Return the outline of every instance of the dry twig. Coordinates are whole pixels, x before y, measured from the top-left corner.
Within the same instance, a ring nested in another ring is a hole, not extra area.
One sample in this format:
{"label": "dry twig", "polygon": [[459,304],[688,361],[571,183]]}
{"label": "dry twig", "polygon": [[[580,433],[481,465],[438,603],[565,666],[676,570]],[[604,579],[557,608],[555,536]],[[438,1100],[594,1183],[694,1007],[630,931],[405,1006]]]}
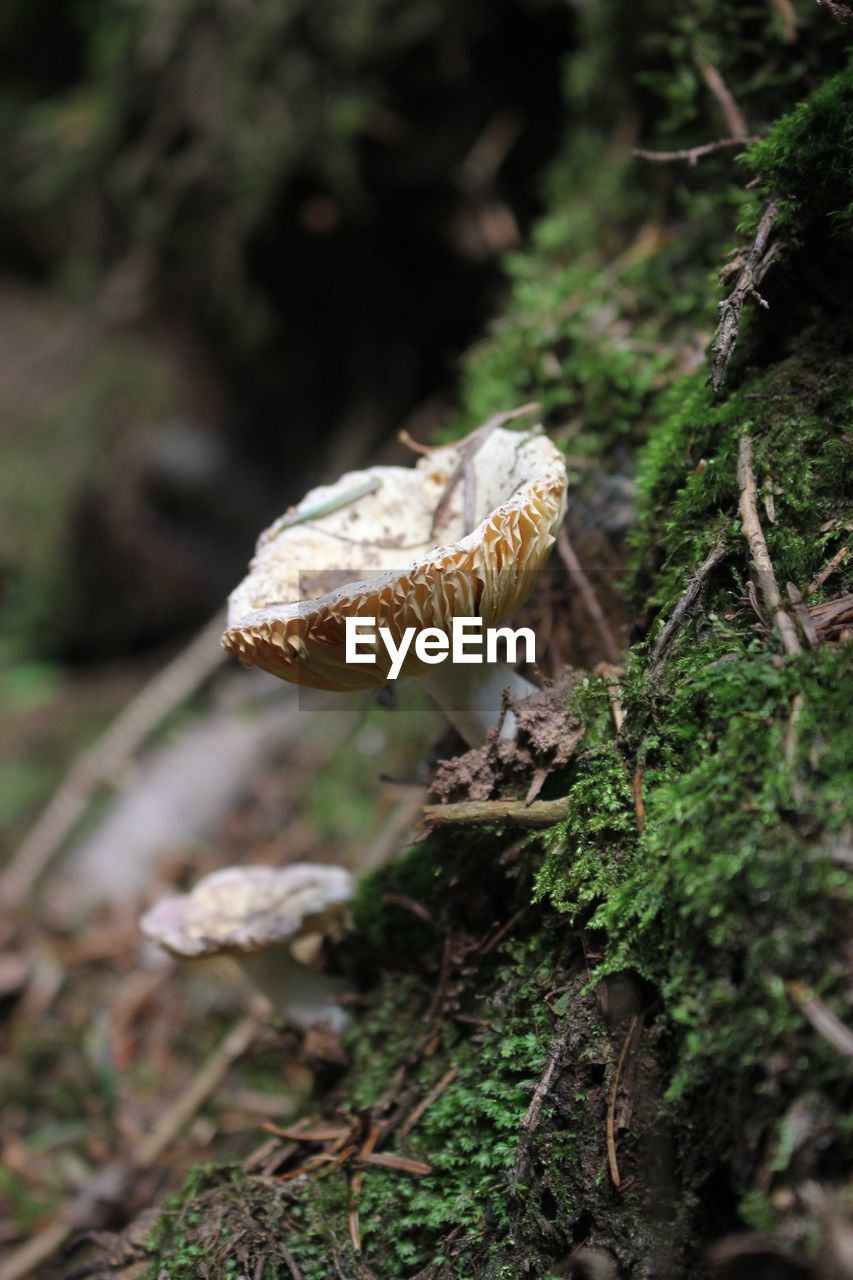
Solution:
{"label": "dry twig", "polygon": [[771,7],[775,10],[779,18],[782,29],[783,37],[786,43],[793,43],[797,37],[797,15],[790,0],[770,0]]}
{"label": "dry twig", "polygon": [[393,805],[379,829],[359,850],[352,869],[362,875],[387,865],[405,844],[422,806],[428,790],[424,787],[418,787],[400,798]]}
{"label": "dry twig", "polygon": [[[513,409],[497,413],[469,435],[462,445],[458,462],[449,476],[444,489],[434,511],[431,528],[431,537],[435,536],[460,481],[466,478],[466,507],[471,498],[470,469],[473,459],[492,433],[506,423],[537,412],[541,409],[541,405],[535,401]],[[470,512],[466,512],[466,532],[469,532]]]}
{"label": "dry twig", "polygon": [[219,1085],[234,1062],[246,1053],[257,1037],[263,1024],[253,1015],[240,1020],[203,1064],[190,1083],[171,1106],[167,1108],[149,1135],[140,1145],[133,1158],[135,1169],[145,1169],[151,1167]]}
{"label": "dry twig", "polygon": [[805,592],[806,596],[811,595],[821,588],[828,579],[847,557],[850,549],[846,546],[842,546],[835,554],[827,564],[811,581],[808,585]]}
{"label": "dry twig", "polygon": [[586,608],[598,631],[607,661],[615,665],[619,664],[621,655],[619,646],[612,631],[593,587],[570,543],[565,527],[561,527],[557,537],[557,550],[567,569],[573,575]]}
{"label": "dry twig", "polygon": [[811,607],[809,612],[822,644],[833,640],[842,641],[849,638],[849,633],[853,623],[853,594],[848,594]]}
{"label": "dry twig", "polygon": [[529,1166],[529,1154],[533,1136],[538,1126],[542,1109],[555,1079],[562,1066],[574,1025],[571,1019],[567,1019],[562,1033],[554,1045],[548,1059],[544,1072],[536,1086],[528,1109],[521,1124],[518,1144],[512,1179],[515,1184],[519,1184],[525,1175]]}
{"label": "dry twig", "polygon": [[486,941],[482,946],[477,949],[478,954],[481,958],[491,953],[526,913],[529,908],[525,906],[517,911],[493,934]]}
{"label": "dry twig", "polygon": [[820,640],[811,614],[803,602],[802,595],[794,583],[788,582],[785,587],[792,609],[806,642],[811,649],[817,649],[820,645]]}
{"label": "dry twig", "polygon": [[96,789],[114,778],[168,714],[185,701],[205,679],[218,669],[225,656],[220,643],[225,618],[218,614],[177,656],[144,685],[96,742],[75,760],[60,787],[16,851],[0,878],[0,901],[13,908],[22,902],[86,810]]}
{"label": "dry twig", "polygon": [[166,1111],[152,1131],[129,1156],[119,1156],[95,1172],[74,1198],[47,1227],[10,1254],[0,1266],[0,1280],[24,1280],[65,1244],[73,1234],[90,1226],[104,1204],[119,1204],[125,1199],[136,1175],[151,1168],[220,1083],[233,1062],[247,1051],[257,1036],[262,1024],[250,1016],[240,1020],[206,1061],[187,1087]]}
{"label": "dry twig", "polygon": [[619,1189],[622,1184],[617,1158],[615,1138],[615,1121],[618,1090],[628,1053],[632,1046],[640,1023],[640,1015],[634,1015],[631,1019],[619,1056],[609,1097],[606,1122],[606,1140],[609,1172],[614,1186]]}
{"label": "dry twig", "polygon": [[492,116],[474,142],[462,162],[457,183],[460,189],[471,194],[480,194],[488,189],[525,126],[519,113],[505,109]]}
{"label": "dry twig", "polygon": [[500,823],[527,828],[545,828],[568,817],[570,806],[569,797],[551,800],[537,800],[528,805],[522,800],[492,800],[426,805],[423,810],[423,820],[425,824],[433,826],[464,825],[485,825],[493,823]]}
{"label": "dry twig", "polygon": [[446,1090],[458,1074],[458,1068],[454,1067],[445,1073],[434,1087],[411,1112],[400,1127],[399,1135],[402,1139],[417,1125],[425,1113]]}
{"label": "dry twig", "polygon": [[745,142],[748,138],[748,131],[745,119],[731,91],[728,87],[719,71],[700,51],[696,50],[693,57],[708,88],[718,105],[730,135]]}
{"label": "dry twig", "polygon": [[423,905],[407,895],[401,893],[383,892],[382,901],[390,905],[398,906],[409,912],[422,922],[430,927],[435,928],[435,922],[431,914]]}
{"label": "dry twig", "polygon": [[[356,1168],[350,1176],[349,1185],[348,1224],[351,1242],[356,1256],[360,1256],[362,1251],[359,1215],[359,1204],[361,1192],[363,1175],[360,1169]],[[368,1131],[358,1155],[359,1160],[366,1161],[372,1154],[381,1130],[373,1124]]]}
{"label": "dry twig", "polygon": [[703,583],[710,573],[727,555],[725,542],[720,542],[715,545],[689,581],[687,586],[655,643],[650,659],[647,678],[653,679],[658,671],[679,628],[695,606]]}
{"label": "dry twig", "polygon": [[418,455],[425,456],[446,447],[445,445],[429,445],[415,440],[406,428],[401,428],[397,434],[397,439],[406,447]]}
{"label": "dry twig", "polygon": [[726,137],[685,149],[666,151],[649,150],[640,148],[632,148],[632,156],[661,164],[685,161],[692,167],[696,165],[699,159],[722,150],[735,147],[742,148],[752,142],[756,141],[758,137]]}
{"label": "dry twig", "polygon": [[432,1166],[425,1162],[395,1154],[382,1152],[360,1155],[356,1157],[357,1163],[370,1167],[378,1167],[406,1173],[416,1176],[426,1176],[432,1172]]}
{"label": "dry twig", "polygon": [[740,492],[739,508],[743,532],[748,544],[753,572],[764,604],[780,636],[784,650],[790,657],[801,654],[802,650],[793,621],[783,608],[779,589],[758,514],[757,488],[752,463],[752,442],[748,432],[743,432],[740,439],[737,475]]}
{"label": "dry twig", "polygon": [[786,984],[786,989],[814,1030],[843,1057],[853,1061],[853,1033],[807,985],[801,982],[791,981]]}
{"label": "dry twig", "polygon": [[849,25],[853,24],[853,5],[847,0],[817,0],[817,3],[828,10],[835,20],[844,25]]}
{"label": "dry twig", "polygon": [[302,1273],[296,1264],[296,1259],[286,1245],[279,1242],[278,1246],[278,1250],[287,1266],[287,1270],[291,1273],[291,1280],[302,1280]]}
{"label": "dry twig", "polygon": [[709,381],[715,392],[719,392],[723,386],[726,370],[736,345],[743,308],[750,298],[755,298],[758,303],[766,308],[768,304],[758,292],[758,287],[774,259],[776,246],[768,248],[769,237],[778,212],[778,198],[774,195],[769,200],[760,221],[753,244],[746,255],[735,286],[727,298],[719,304],[720,316],[712,344],[712,365]]}

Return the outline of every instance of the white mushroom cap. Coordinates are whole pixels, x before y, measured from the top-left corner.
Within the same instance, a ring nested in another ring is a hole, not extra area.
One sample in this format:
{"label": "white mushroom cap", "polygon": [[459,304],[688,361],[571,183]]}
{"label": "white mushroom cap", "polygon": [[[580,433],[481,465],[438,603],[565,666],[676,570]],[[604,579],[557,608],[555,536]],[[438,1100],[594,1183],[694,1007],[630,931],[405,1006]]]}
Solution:
{"label": "white mushroom cap", "polygon": [[[348,667],[345,661],[345,618],[375,618],[398,639],[407,626],[449,628],[453,616],[480,616],[487,627],[518,607],[529,595],[565,511],[566,467],[560,451],[540,432],[514,432],[497,427],[469,457],[468,476],[448,492],[448,481],[465,457],[466,441],[430,452],[411,467],[377,467],[344,475],[337,483],[310,491],[294,515],[305,514],[304,524],[287,517],[261,536],[247,577],[232,594],[223,645],[244,663],[297,683],[328,690],[365,689],[386,682],[388,656],[379,648],[376,663]],[[420,674],[422,667],[411,649],[402,674]],[[466,530],[466,504],[475,528]]]}
{"label": "white mushroom cap", "polygon": [[198,957],[224,953],[249,953],[293,941],[307,934],[321,932],[335,916],[341,914],[354,895],[352,877],[344,868],[317,864],[298,863],[279,869],[263,866],[230,867],[210,874],[199,881],[189,893],[162,900],[143,916],[139,926],[147,938],[180,957]]}

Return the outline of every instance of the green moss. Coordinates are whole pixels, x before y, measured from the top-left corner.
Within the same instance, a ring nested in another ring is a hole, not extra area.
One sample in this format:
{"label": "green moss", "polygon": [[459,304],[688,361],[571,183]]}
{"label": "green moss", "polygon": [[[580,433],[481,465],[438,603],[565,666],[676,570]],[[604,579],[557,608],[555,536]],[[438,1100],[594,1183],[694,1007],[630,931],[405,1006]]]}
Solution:
{"label": "green moss", "polygon": [[[660,419],[642,456],[638,477],[642,513],[635,541],[638,603],[667,614],[684,588],[686,578],[720,537],[737,544],[737,453],[740,433],[747,429],[754,440],[754,467],[761,494],[772,501],[773,520],[765,519],[765,533],[779,582],[793,581],[802,591],[841,544],[853,511],[853,500],[847,480],[849,465],[846,431],[853,414],[853,364],[843,352],[845,334],[820,325],[803,335],[797,353],[753,378],[725,401],[716,401],[700,376],[681,380],[660,401]],[[819,370],[815,371],[815,353],[821,351]]]}
{"label": "green moss", "polygon": [[[772,632],[762,638],[745,590],[749,567],[738,521],[737,450],[741,431],[751,432],[760,495],[773,505],[761,512],[777,578],[804,588],[846,539],[853,515],[844,439],[853,413],[853,362],[845,352],[846,332],[818,326],[805,335],[798,353],[749,378],[726,402],[715,401],[699,377],[686,378],[658,397],[658,414],[638,472],[642,511],[635,541],[637,602],[656,618],[651,640],[670,615],[691,574],[717,539],[728,542],[728,559],[709,585],[696,623],[686,623],[671,649],[662,685],[648,680],[644,645],[636,647],[621,685],[627,724],[619,740],[600,741],[605,692],[600,686],[598,715],[592,720],[594,687],[586,692],[587,718],[598,725],[599,740],[582,755],[570,788],[573,818],[545,840],[546,856],[537,879],[537,893],[603,933],[605,960],[597,976],[627,970],[639,973],[658,991],[672,1053],[668,1113],[687,1128],[713,1132],[717,1153],[736,1167],[742,1191],[748,1185],[760,1138],[744,1159],[742,1129],[748,1115],[756,1134],[779,1129],[788,1092],[804,1081],[827,1098],[841,1098],[842,1072],[838,1056],[808,1025],[785,988],[788,981],[806,981],[841,1015],[845,980],[837,944],[848,903],[845,874],[828,852],[853,817],[853,734],[841,690],[850,678],[850,662],[843,650],[806,653],[794,663],[780,661]],[[631,784],[640,771],[645,829],[639,830]],[[843,568],[824,589],[833,596],[850,589]]]}
{"label": "green moss", "polygon": [[576,915],[585,907],[610,893],[616,877],[615,868],[635,842],[636,832],[630,786],[622,759],[612,742],[585,751],[580,759],[570,791],[572,805],[569,819],[546,835],[543,842],[546,856],[537,877],[536,894],[538,898],[548,897],[557,908]]}
{"label": "green moss", "polygon": [[[796,668],[776,666],[767,651],[741,653],[728,662],[711,661],[720,651],[707,645],[691,656],[691,674],[670,690],[665,713],[659,713],[653,742],[646,742],[645,831],[619,885],[599,907],[592,921],[611,937],[608,968],[635,967],[659,985],[671,1018],[689,1031],[673,1091],[726,1063],[731,1073],[772,1060],[773,1041],[800,1029],[815,1081],[823,1069],[839,1068],[837,1056],[807,1028],[781,988],[780,980],[802,978],[840,996],[840,973],[829,952],[840,923],[837,896],[845,877],[827,855],[828,842],[849,817],[851,733],[836,693],[844,659],[825,653],[806,658]],[[789,767],[784,756],[794,694],[805,699],[800,728],[803,746]],[[808,791],[813,845],[806,858],[796,817],[801,789]]]}
{"label": "green moss", "polygon": [[[386,1170],[366,1171],[358,1207],[365,1256],[382,1260],[382,1275],[391,1280],[408,1276],[442,1252],[443,1240],[453,1228],[476,1237],[487,1221],[502,1234],[509,1227],[508,1173],[514,1161],[518,1128],[529,1103],[530,1090],[540,1074],[552,1018],[540,995],[552,955],[529,943],[507,948],[491,978],[502,998],[481,1011],[485,1015],[483,1029],[472,1038],[448,1020],[441,1025],[440,1044],[411,1071],[407,1079],[424,1095],[437,1084],[451,1059],[457,1074],[400,1148],[404,1153],[430,1164],[431,1173],[421,1178]],[[415,1038],[423,1038],[423,1023],[406,1017],[416,995],[411,982],[396,980],[375,1015],[368,1034],[355,1037],[349,1104],[359,1110],[377,1104]],[[330,1264],[327,1249],[329,1211],[342,1206],[342,1177],[327,1185],[306,1208],[302,1227],[289,1244],[306,1280],[324,1277]],[[471,1274],[465,1262],[455,1275]],[[518,971],[526,975],[522,985],[515,980]]]}
{"label": "green moss", "polygon": [[[427,1051],[415,1049],[424,1037],[423,1013],[430,993],[416,978],[392,974],[366,1027],[350,1037],[352,1065],[341,1092],[350,1113],[367,1113],[392,1088],[396,1073],[408,1060],[407,1087],[424,1097],[453,1063],[455,1075],[406,1139],[394,1144],[401,1154],[430,1164],[431,1172],[425,1177],[378,1168],[365,1170],[359,1200],[359,1219],[365,1257],[382,1261],[381,1275],[389,1280],[402,1280],[443,1252],[445,1238],[453,1229],[470,1237],[464,1259],[453,1268],[452,1275],[470,1276],[469,1253],[480,1250],[485,1223],[503,1235],[508,1229],[512,1201],[508,1194],[508,1175],[515,1158],[516,1136],[544,1061],[554,1020],[542,997],[562,949],[560,936],[553,933],[545,947],[540,936],[503,946],[481,976],[474,1005],[481,1021],[472,1035],[470,1025],[443,1017]],[[346,1171],[333,1169],[310,1179],[310,1196],[284,1186],[279,1213],[290,1224],[286,1243],[306,1280],[322,1280],[338,1265],[355,1275],[356,1263],[346,1231],[339,1237],[330,1227],[345,1220],[350,1196]],[[209,1257],[214,1243],[199,1241],[211,1218],[205,1191],[218,1189],[217,1205],[230,1205],[245,1194],[241,1183],[222,1171],[212,1175],[198,1170],[179,1198],[170,1203],[150,1245],[172,1280],[186,1280],[201,1256]],[[227,1241],[222,1240],[221,1267],[228,1254]]]}
{"label": "green moss", "polygon": [[765,137],[751,147],[746,159],[752,171],[760,177],[765,188],[779,193],[781,203],[776,229],[790,236],[805,236],[816,221],[827,219],[838,234],[850,234],[853,226],[853,64],[819,86],[813,94],[774,124]]}
{"label": "green moss", "polygon": [[[162,1255],[162,1261],[150,1267],[146,1275],[164,1280],[229,1280],[241,1274],[241,1255],[232,1248],[236,1222],[250,1218],[257,1211],[260,1215],[259,1222],[252,1224],[257,1228],[266,1216],[267,1206],[258,1204],[258,1198],[237,1170],[227,1170],[212,1166],[197,1166],[189,1176],[182,1195],[167,1200],[150,1236],[149,1251]],[[215,1200],[219,1208],[212,1225],[205,1212],[211,1200]]]}
{"label": "green moss", "polygon": [[[807,288],[797,313],[780,306],[765,342],[766,319],[744,324],[732,392],[722,401],[707,391],[700,349],[712,330],[719,291],[711,276],[734,238],[737,217],[753,217],[762,201],[733,185],[731,158],[721,154],[692,170],[633,163],[620,111],[631,104],[632,141],[675,148],[720,136],[720,121],[694,58],[697,45],[716,64],[756,129],[796,104],[805,76],[843,61],[836,32],[812,4],[796,4],[803,39],[793,48],[771,7],[697,0],[687,10],[650,6],[652,37],[637,41],[629,5],[587,6],[582,28],[598,40],[590,64],[575,59],[567,74],[569,101],[595,120],[574,134],[548,180],[550,211],[527,253],[512,258],[506,312],[465,363],[457,432],[516,402],[538,398],[569,449],[609,468],[639,447],[639,516],[631,573],[642,638],[628,656],[620,690],[627,721],[616,735],[603,682],[590,678],[574,700],[588,727],[583,751],[553,784],[572,797],[571,817],[501,863],[509,839],[497,831],[435,836],[362,886],[343,963],[373,985],[373,1003],[347,1041],[353,1064],[331,1104],[359,1111],[378,1106],[398,1074],[421,1098],[452,1068],[456,1074],[398,1150],[432,1165],[423,1179],[387,1170],[365,1170],[359,1210],[366,1260],[382,1277],[412,1276],[434,1259],[440,1276],[507,1275],[542,1275],[591,1233],[632,1277],[701,1274],[709,1236],[740,1225],[772,1227],[766,1180],[838,1176],[851,1153],[850,1125],[840,1119],[845,1087],[839,1058],[806,1021],[787,984],[804,981],[842,1013],[844,876],[832,853],[851,820],[853,742],[843,696],[850,665],[843,650],[823,649],[787,663],[748,602],[748,557],[738,521],[737,455],[740,433],[750,431],[768,544],[780,581],[804,587],[846,540],[853,515],[844,459],[853,403],[849,324],[815,319],[820,290]],[[824,153],[811,127],[822,111],[839,152],[813,205],[786,206],[786,219],[830,212],[852,149],[839,108],[847,83],[840,77],[775,127],[749,160],[787,190],[807,194]],[[647,1112],[619,1137],[623,1172],[635,1161],[639,1184],[624,1198],[611,1189],[604,1145],[606,1098],[625,1029],[610,1033],[591,989],[618,974],[634,975],[645,1017],[639,1067],[651,1077],[634,1098]],[[348,1243],[346,1180],[336,1171],[291,1192],[289,1245],[305,1278],[359,1273]],[[522,908],[538,898],[496,956],[453,968],[454,1002],[437,1020],[430,1053],[418,1052],[446,941],[475,940]],[[520,1188],[508,1179],[531,1090],[557,1034],[574,1036],[561,1079],[543,1108],[530,1175]],[[650,680],[647,652],[702,558],[721,537],[728,553],[669,652],[664,671]],[[789,1117],[806,1093],[831,1115],[830,1139],[803,1158]],[[640,1143],[643,1127],[672,1141],[673,1167],[663,1176]],[[711,1179],[742,1198],[740,1223],[702,1200]],[[847,251],[836,236],[828,263],[841,280]],[[431,914],[428,924],[399,905],[408,895]],[[823,589],[828,597],[850,588],[841,571]],[[578,937],[603,958],[588,971]],[[784,265],[802,290],[802,258]],[[674,1204],[662,1223],[661,1195]]]}
{"label": "green moss", "polygon": [[[573,455],[600,455],[643,437],[648,411],[661,387],[669,384],[695,359],[696,325],[712,323],[710,275],[722,257],[743,193],[728,183],[690,202],[690,224],[678,223],[686,197],[678,191],[659,225],[635,223],[638,204],[649,197],[628,147],[618,136],[606,143],[582,130],[567,158],[550,175],[548,193],[555,209],[535,230],[531,252],[513,256],[505,263],[511,290],[508,308],[483,342],[470,351],[463,366],[462,413],[446,434],[453,437],[488,417],[499,406],[537,400]],[[604,145],[608,151],[580,215],[568,193]]]}

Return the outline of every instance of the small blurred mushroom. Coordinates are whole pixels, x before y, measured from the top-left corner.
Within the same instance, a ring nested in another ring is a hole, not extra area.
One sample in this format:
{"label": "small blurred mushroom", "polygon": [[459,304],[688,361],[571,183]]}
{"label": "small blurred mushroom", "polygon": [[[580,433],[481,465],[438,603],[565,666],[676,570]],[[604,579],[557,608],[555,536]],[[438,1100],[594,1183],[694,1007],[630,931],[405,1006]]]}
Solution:
{"label": "small blurred mushroom", "polygon": [[341,918],[353,896],[353,879],[343,867],[298,863],[280,869],[263,866],[229,867],[204,877],[189,893],[163,899],[143,916],[139,925],[144,936],[181,959],[229,955],[280,1013],[302,1031],[322,1021],[338,1034],[347,1028],[350,1018],[337,1002],[347,984],[297,962],[290,948],[302,939],[323,933],[332,923]]}
{"label": "small blurred mushroom", "polygon": [[[246,665],[312,688],[339,691],[375,688],[387,682],[391,658],[377,646],[375,663],[357,666],[346,662],[346,619],[371,619],[389,632],[398,649],[407,628],[450,633],[453,618],[479,618],[487,628],[518,608],[529,596],[565,511],[566,471],[562,453],[540,430],[513,432],[491,423],[455,445],[431,450],[412,467],[376,467],[344,475],[337,483],[316,489],[261,536],[247,576],[229,598],[229,623],[222,644]],[[534,688],[506,665],[422,661],[410,646],[400,674],[417,677],[470,744],[477,745],[500,714],[504,689],[525,698]],[[503,736],[514,736],[514,720],[507,716]]]}

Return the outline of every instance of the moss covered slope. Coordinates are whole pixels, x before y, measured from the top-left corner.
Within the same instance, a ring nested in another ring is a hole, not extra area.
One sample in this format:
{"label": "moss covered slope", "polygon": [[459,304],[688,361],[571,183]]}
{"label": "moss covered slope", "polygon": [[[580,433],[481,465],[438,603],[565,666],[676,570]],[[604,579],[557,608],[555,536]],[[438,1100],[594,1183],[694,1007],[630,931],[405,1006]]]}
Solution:
{"label": "moss covered slope", "polygon": [[[849,1064],[814,1016],[845,1013],[852,778],[849,654],[835,636],[789,659],[750,587],[750,564],[738,517],[737,455],[741,433],[751,434],[764,529],[778,579],[804,591],[848,540],[853,513],[848,479],[853,392],[851,199],[850,75],[839,27],[814,5],[796,5],[800,36],[787,26],[787,6],[695,3],[673,19],[656,6],[590,6],[586,43],[566,74],[570,108],[586,117],[550,178],[552,209],[529,252],[508,264],[513,283],[505,313],[467,363],[459,428],[501,407],[536,396],[578,460],[577,501],[636,459],[640,511],[622,590],[634,599],[638,621],[619,690],[625,719],[616,732],[604,682],[590,675],[573,700],[587,727],[582,747],[550,786],[573,799],[568,822],[519,844],[508,830],[430,840],[362,889],[355,945],[341,960],[365,979],[371,1004],[348,1046],[353,1060],[328,1105],[384,1122],[429,1100],[416,1125],[397,1120],[383,1149],[431,1170],[364,1169],[357,1193],[345,1168],[268,1189],[219,1174],[224,1230],[249,1201],[264,1227],[246,1261],[268,1254],[267,1274],[292,1275],[282,1243],[303,1276],[489,1277],[613,1274],[635,1277],[705,1275],[712,1243],[731,1231],[777,1229],[805,1275],[831,1275],[819,1222],[795,1190],[809,1179],[834,1196],[850,1161]],[[761,288],[771,311],[748,310],[723,397],[705,385],[719,267],[740,226],[749,237],[772,190],[783,196],[776,259]],[[632,162],[629,142],[675,150],[720,136],[720,102],[707,88],[706,62],[717,68],[761,140],[739,165],[722,150],[694,168]],[[719,543],[725,551],[660,665],[649,651],[704,556]],[[176,1280],[201,1273],[184,1260],[192,1198],[162,1220],[155,1268]],[[844,563],[807,598],[810,606],[850,591]],[[430,912],[431,925],[414,920],[399,906],[405,895]],[[211,1274],[227,1274],[228,1242],[209,1253]],[[354,1252],[350,1213],[356,1196],[362,1254]]]}

